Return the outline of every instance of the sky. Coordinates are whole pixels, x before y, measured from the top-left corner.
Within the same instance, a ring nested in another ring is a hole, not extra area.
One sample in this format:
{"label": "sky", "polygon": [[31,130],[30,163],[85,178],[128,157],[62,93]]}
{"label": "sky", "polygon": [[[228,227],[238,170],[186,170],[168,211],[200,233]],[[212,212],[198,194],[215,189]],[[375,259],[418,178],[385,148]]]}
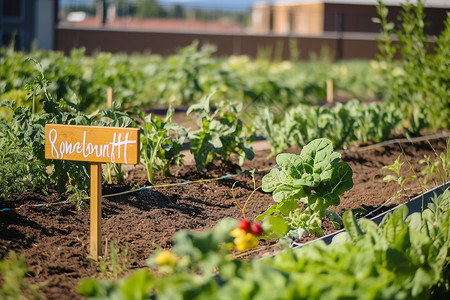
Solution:
{"label": "sky", "polygon": [[[188,6],[192,6],[204,8],[210,8],[233,9],[250,9],[255,2],[261,2],[261,0],[157,0],[162,5],[167,5],[180,4]],[[59,0],[61,7],[71,3],[74,4],[81,4],[92,3],[96,0]],[[262,0],[265,2],[273,2],[273,0]]]}

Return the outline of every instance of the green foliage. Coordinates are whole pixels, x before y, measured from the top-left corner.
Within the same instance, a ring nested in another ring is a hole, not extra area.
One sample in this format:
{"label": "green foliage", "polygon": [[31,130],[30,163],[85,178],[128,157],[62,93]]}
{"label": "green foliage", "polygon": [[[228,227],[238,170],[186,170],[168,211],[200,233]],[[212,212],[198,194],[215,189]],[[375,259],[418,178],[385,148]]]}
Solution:
{"label": "green foliage", "polygon": [[[286,149],[292,144],[291,138],[292,136],[291,132],[295,126],[298,125],[294,122],[288,122],[294,119],[286,116],[285,121],[276,120],[274,115],[267,106],[265,107],[262,113],[257,116],[254,121],[254,130],[265,138],[269,143],[271,147],[271,155],[273,156],[279,153],[281,153]],[[305,128],[300,123],[298,128]]]}
{"label": "green foliage", "polygon": [[385,175],[382,181],[386,183],[391,182],[396,182],[400,187],[402,189],[395,193],[394,197],[399,195],[401,192],[406,193],[404,186],[405,183],[410,180],[417,180],[417,175],[413,175],[406,177],[401,176],[403,163],[405,162],[400,162],[400,159],[401,155],[399,155],[392,165],[384,166],[383,165],[383,169],[385,169],[394,173],[393,175],[391,174]]}
{"label": "green foliage", "polygon": [[51,162],[45,159],[45,124],[79,124],[86,125],[90,123],[90,119],[78,111],[78,107],[73,103],[62,100],[55,100],[48,89],[49,85],[49,81],[45,77],[40,63],[32,59],[38,70],[38,74],[33,81],[26,84],[29,97],[39,98],[42,94],[42,101],[43,110],[38,113],[34,112],[27,106],[20,106],[14,109],[13,103],[6,101],[2,102],[2,106],[10,108],[14,111],[14,115],[8,124],[4,123],[0,124],[5,130],[9,132],[9,139],[13,136],[20,140],[24,153],[32,154],[34,174],[29,175],[35,183],[28,185],[37,187],[42,185],[42,181],[49,177],[38,169],[36,160],[40,160],[39,167],[51,166],[53,170],[49,176],[51,183],[55,185],[59,192],[65,191],[67,187],[72,186],[72,191],[87,191],[89,187],[89,180],[88,163],[71,161],[57,161]]}
{"label": "green foliage", "polygon": [[305,146],[299,155],[293,154],[279,154],[276,160],[279,168],[272,169],[269,174],[263,177],[263,191],[272,192],[273,198],[278,204],[272,206],[265,212],[258,216],[256,220],[267,218],[272,226],[272,230],[282,236],[286,234],[291,230],[301,230],[303,234],[315,233],[319,235],[324,235],[321,228],[323,216],[325,217],[327,208],[332,205],[337,206],[340,202],[339,196],[353,187],[352,171],[347,163],[338,161],[342,158],[339,152],[333,152],[332,142],[327,139],[323,138],[314,140]]}
{"label": "green foliage", "polygon": [[32,148],[21,141],[14,134],[6,125],[0,123],[0,198],[7,198],[10,193],[22,193],[28,191],[40,191],[45,192],[49,183],[49,177],[45,170],[45,164],[35,156]]}
{"label": "green foliage", "polygon": [[194,113],[199,129],[189,133],[188,137],[190,142],[190,151],[194,154],[197,170],[203,170],[209,162],[213,160],[230,161],[231,155],[236,154],[239,158],[239,164],[242,165],[246,158],[250,160],[254,158],[254,153],[250,145],[253,140],[253,136],[246,136],[243,129],[242,121],[238,118],[238,114],[242,109],[242,104],[227,104],[223,102],[219,103],[214,112],[211,111],[210,104],[211,94],[200,102],[189,107],[187,115]]}
{"label": "green foliage", "polygon": [[0,108],[0,121],[4,121],[7,123],[11,122],[12,119],[14,115],[14,110],[11,108],[5,105],[4,107],[4,103],[6,102],[2,102]]}
{"label": "green foliage", "polygon": [[354,125],[353,136],[349,137],[349,142],[356,141],[366,144],[370,141],[379,142],[386,140],[394,133],[395,133],[402,119],[397,109],[393,103],[386,102],[381,105],[373,103],[365,105],[356,100],[353,100],[348,102],[345,106],[349,111],[355,123]]}
{"label": "green foliage", "polygon": [[424,183],[427,184],[431,180],[437,178],[440,183],[443,184],[450,180],[450,139],[447,139],[446,148],[446,152],[441,152],[439,156],[433,148],[432,148],[437,158],[434,161],[429,155],[424,155],[424,159],[419,161],[420,164],[426,164],[426,166],[421,172],[422,175],[425,175]]}
{"label": "green foliage", "polygon": [[265,137],[269,142],[271,146],[271,155],[275,155],[281,153],[290,146],[304,146],[313,140],[321,137],[325,137],[331,140],[335,148],[345,148],[352,143],[366,143],[370,141],[380,142],[389,138],[392,134],[397,132],[402,119],[396,107],[391,103],[378,104],[374,103],[367,105],[357,100],[352,100],[344,104],[337,103],[332,109],[316,106],[298,105],[293,107],[284,113],[281,118],[276,118],[274,114],[266,107],[255,119],[255,131]]}
{"label": "green foliage", "polygon": [[25,260],[23,256],[18,257],[15,253],[11,251],[8,255],[6,259],[0,261],[0,298],[6,300],[33,299],[41,299],[36,286],[28,284],[25,280],[25,277],[28,272],[28,270],[25,264]]}
{"label": "green foliage", "polygon": [[152,185],[154,182],[154,177],[156,170],[166,176],[170,175],[169,167],[175,164],[180,166],[183,162],[183,155],[180,153],[182,149],[183,143],[187,135],[187,130],[182,126],[171,122],[174,111],[173,107],[169,107],[167,111],[165,119],[163,120],[158,117],[152,117],[151,114],[144,117],[141,113],[141,117],[144,123],[141,129],[141,161],[147,169],[148,180]]}
{"label": "green foliage", "polygon": [[47,89],[58,99],[66,99],[77,104],[81,111],[88,113],[106,107],[106,89],[111,86],[114,90],[114,99],[122,109],[129,105],[148,106],[156,104],[169,105],[188,105],[199,102],[204,96],[216,91],[217,100],[232,99],[236,102],[249,103],[257,109],[257,105],[262,104],[278,105],[282,108],[300,103],[317,103],[325,97],[325,81],[331,78],[337,87],[351,97],[362,97],[373,96],[380,93],[375,76],[371,75],[371,65],[364,61],[356,61],[337,63],[315,61],[311,62],[299,62],[254,60],[247,56],[232,56],[228,58],[212,57],[217,48],[211,45],[199,46],[199,42],[194,42],[175,54],[165,57],[154,55],[129,55],[100,52],[88,57],[83,49],[75,49],[66,57],[62,52],[46,51],[35,51],[31,53],[17,52],[0,48],[0,94],[13,90],[22,90],[26,84],[33,81],[35,70],[30,62],[24,63],[25,59],[30,56],[40,62],[50,84]]}
{"label": "green foliage", "polygon": [[115,281],[104,281],[87,278],[83,279],[79,287],[80,294],[90,299],[295,299],[444,299],[450,291],[449,278],[445,276],[450,262],[450,191],[448,188],[443,194],[436,198],[422,214],[416,213],[408,215],[407,206],[402,206],[386,216],[379,226],[369,219],[356,219],[350,211],[344,213],[343,218],[346,231],[335,237],[329,246],[320,240],[297,249],[287,249],[273,256],[262,259],[234,260],[223,245],[231,240],[229,233],[237,225],[237,221],[222,220],[213,231],[191,233],[182,231],[174,239],[174,249],[169,261],[157,263],[160,251],[153,254],[148,263],[158,276],[154,275],[149,269],[138,270],[128,278]]}
{"label": "green foliage", "polygon": [[[240,266],[240,262],[232,259],[225,244],[233,242],[233,237],[229,234],[238,224],[237,220],[222,219],[213,230],[194,232],[183,230],[176,233],[173,238],[172,263],[158,260],[163,250],[158,250],[148,259],[147,263],[151,269],[163,275],[156,277],[146,269],[137,271],[127,279],[116,282],[99,281],[92,279],[83,279],[79,287],[79,293],[91,299],[99,299],[96,297],[110,297],[114,295],[119,299],[147,299],[153,290],[158,293],[158,298],[175,299],[191,299],[202,294],[206,297],[214,295],[220,287],[219,282],[215,279],[217,267],[227,274],[232,274],[236,268]],[[130,290],[135,292],[129,294]]]}
{"label": "green foliage", "polygon": [[139,18],[152,18],[159,17],[163,11],[163,9],[156,0],[137,0],[136,5],[137,5],[136,16]]}
{"label": "green foliage", "polygon": [[26,106],[30,107],[32,111],[38,112],[42,111],[42,104],[40,100],[42,100],[42,95],[29,95],[27,91],[25,90],[13,89],[9,91],[0,96],[0,101],[4,101],[6,100],[10,102],[14,102],[15,103],[14,108],[16,108],[20,106]]}
{"label": "green foliage", "polygon": [[[398,17],[398,29],[392,22],[388,22],[388,9],[380,0],[378,8],[379,17],[373,20],[382,25],[382,39],[378,40],[380,53],[379,60],[382,64],[380,69],[385,88],[384,95],[385,101],[394,102],[406,119],[407,115],[410,122],[406,124],[408,132],[412,134],[418,134],[427,125],[434,129],[441,128],[449,128],[449,96],[448,91],[450,87],[448,79],[450,58],[449,44],[450,38],[450,15],[447,16],[444,29],[439,37],[435,37],[436,45],[434,51],[430,51],[427,37],[424,32],[425,25],[424,18],[424,6],[423,1],[419,0],[414,4],[409,1],[401,5],[402,9]],[[398,43],[393,41],[392,36],[398,37]]]}
{"label": "green foliage", "polygon": [[152,75],[156,77],[148,88],[156,92],[155,96],[158,102],[166,105],[187,104],[197,103],[204,95],[212,92],[214,88],[218,88],[222,83],[224,79],[218,73],[218,61],[210,56],[215,51],[215,47],[211,45],[207,45],[200,48],[198,46],[198,41],[194,41],[192,44],[180,50],[177,55],[169,56],[167,59],[151,69]]}
{"label": "green foliage", "polygon": [[143,300],[149,298],[149,292],[156,278],[146,269],[142,269],[135,272],[125,280],[120,280],[112,282],[104,280],[98,280],[91,278],[84,278],[78,288],[78,292],[82,295],[91,299],[126,299]]}

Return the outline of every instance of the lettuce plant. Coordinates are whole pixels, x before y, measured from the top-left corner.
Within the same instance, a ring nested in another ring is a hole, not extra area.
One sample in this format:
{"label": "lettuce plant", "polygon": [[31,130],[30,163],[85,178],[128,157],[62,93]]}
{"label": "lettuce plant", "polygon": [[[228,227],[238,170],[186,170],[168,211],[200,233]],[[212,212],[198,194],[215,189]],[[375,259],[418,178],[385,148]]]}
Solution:
{"label": "lettuce plant", "polygon": [[337,206],[340,202],[339,196],[353,187],[352,170],[346,162],[340,162],[341,154],[333,151],[332,141],[324,138],[320,138],[312,141],[304,147],[299,155],[283,153],[278,155],[276,159],[279,168],[275,168],[263,177],[263,191],[272,192],[273,198],[278,204],[273,205],[266,211],[257,217],[256,220],[267,219],[272,226],[272,231],[283,236],[292,230],[297,230],[300,235],[315,233],[319,235],[324,235],[321,226],[323,217],[327,216],[334,221],[339,221],[339,216],[326,210],[331,205]]}

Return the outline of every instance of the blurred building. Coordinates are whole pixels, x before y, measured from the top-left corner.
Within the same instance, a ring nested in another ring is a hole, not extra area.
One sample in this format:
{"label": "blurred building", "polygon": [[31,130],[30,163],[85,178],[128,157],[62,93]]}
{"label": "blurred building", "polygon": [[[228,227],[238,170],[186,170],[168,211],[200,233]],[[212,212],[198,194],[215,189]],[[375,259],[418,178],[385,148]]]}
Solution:
{"label": "blurred building", "polygon": [[[378,17],[376,9],[378,2],[377,0],[275,0],[273,4],[269,3],[259,2],[255,3],[252,12],[252,22],[251,31],[256,34],[265,34],[270,33],[284,35],[320,35],[330,32],[365,33],[377,33],[380,29],[380,25],[373,22],[371,18]],[[447,12],[450,12],[450,0],[428,0],[423,2],[425,6],[425,20],[428,25],[426,28],[426,33],[432,35],[437,35],[442,31]],[[400,5],[407,2],[404,0],[383,0],[388,8],[391,21],[397,21],[396,17],[400,11]],[[415,3],[415,1],[410,1],[410,3]]]}
{"label": "blurred building", "polygon": [[8,46],[13,39],[17,50],[29,50],[35,40],[37,48],[46,49],[54,49],[55,41],[55,29],[57,21],[58,0],[0,0],[0,47]]}

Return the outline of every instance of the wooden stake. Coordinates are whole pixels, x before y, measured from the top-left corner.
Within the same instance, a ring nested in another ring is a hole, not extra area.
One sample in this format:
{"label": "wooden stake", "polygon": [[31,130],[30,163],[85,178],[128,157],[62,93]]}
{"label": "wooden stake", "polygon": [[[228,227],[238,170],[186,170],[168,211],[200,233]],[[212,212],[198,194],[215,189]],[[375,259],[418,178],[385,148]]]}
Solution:
{"label": "wooden stake", "polygon": [[112,87],[108,87],[107,90],[107,106],[110,110],[112,107],[114,98],[113,91]]}
{"label": "wooden stake", "polygon": [[102,164],[100,163],[92,162],[91,164],[90,177],[91,175],[90,184],[91,193],[90,202],[90,254],[93,259],[97,261],[99,256],[101,252],[101,199],[102,195],[101,188],[101,176]]}
{"label": "wooden stake", "polygon": [[331,79],[328,79],[326,85],[328,86],[326,87],[327,93],[327,102],[329,103],[333,103],[334,99],[333,82]]}
{"label": "wooden stake", "polygon": [[[102,170],[102,163],[113,163],[136,164],[139,162],[140,136],[140,128],[105,127],[53,124],[45,124],[45,158],[52,159],[82,161],[87,161],[91,163],[90,172],[90,242],[89,253],[92,258],[97,261],[101,253],[101,204],[102,192],[101,188]],[[95,149],[103,149],[99,155]]]}

